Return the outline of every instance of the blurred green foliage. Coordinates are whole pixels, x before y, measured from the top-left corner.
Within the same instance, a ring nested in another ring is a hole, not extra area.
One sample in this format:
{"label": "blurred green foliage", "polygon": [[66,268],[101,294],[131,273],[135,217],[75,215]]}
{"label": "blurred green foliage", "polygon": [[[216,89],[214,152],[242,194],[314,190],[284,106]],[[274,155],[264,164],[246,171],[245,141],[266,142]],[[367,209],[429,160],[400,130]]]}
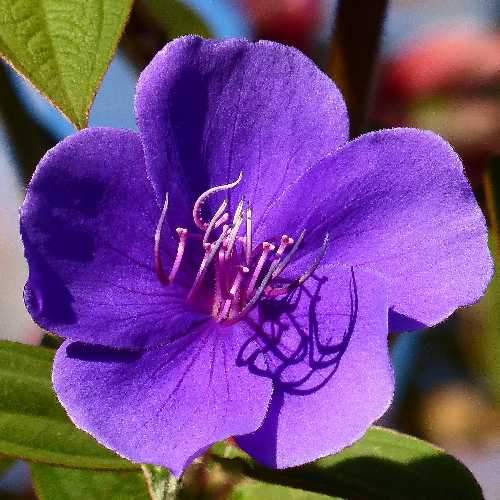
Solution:
{"label": "blurred green foliage", "polygon": [[170,39],[189,34],[195,34],[206,37],[211,37],[210,31],[206,24],[195,12],[185,5],[179,0],[169,0],[167,4],[164,0],[142,0],[151,13]]}
{"label": "blurred green foliage", "polygon": [[35,490],[40,500],[146,500],[150,498],[147,492],[144,476],[139,471],[131,472],[81,470],[63,468],[41,464],[31,464],[31,472]]}
{"label": "blurred green foliage", "polygon": [[48,464],[64,465],[70,467],[100,469],[133,469],[138,467],[98,445],[94,439],[84,432],[77,429],[70,421],[55,397],[51,382],[51,373],[54,351],[40,347],[29,346],[1,340],[0,345],[0,454]]}

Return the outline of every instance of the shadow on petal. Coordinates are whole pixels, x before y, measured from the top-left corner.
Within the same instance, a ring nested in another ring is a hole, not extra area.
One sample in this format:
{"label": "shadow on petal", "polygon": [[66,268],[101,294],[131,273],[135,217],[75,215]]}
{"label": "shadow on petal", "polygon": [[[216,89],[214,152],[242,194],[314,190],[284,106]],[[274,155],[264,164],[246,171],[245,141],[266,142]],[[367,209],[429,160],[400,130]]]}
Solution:
{"label": "shadow on petal", "polygon": [[292,291],[285,298],[263,301],[259,308],[259,321],[247,319],[255,334],[246,341],[240,350],[237,360],[238,366],[247,366],[251,373],[272,379],[276,391],[298,395],[311,394],[319,390],[334,376],[347,349],[355,328],[358,314],[358,293],[354,272],[351,268],[350,276],[348,309],[334,328],[330,325],[323,332],[321,323],[318,318],[318,306],[322,298],[322,289],[329,278],[313,276],[308,287],[303,286]]}
{"label": "shadow on petal", "polygon": [[121,349],[119,350],[103,346],[90,345],[82,342],[72,342],[66,349],[66,354],[69,359],[73,359],[83,361],[107,363],[129,363],[139,360],[143,354],[141,351],[134,351]]}
{"label": "shadow on petal", "polygon": [[44,318],[48,317],[52,318],[56,323],[68,325],[76,323],[76,315],[73,308],[74,299],[68,288],[58,274],[52,268],[32,243],[26,234],[21,228],[22,237],[25,248],[25,254],[31,263],[29,274],[29,278],[25,286],[24,293],[25,305],[35,321],[42,322]]}

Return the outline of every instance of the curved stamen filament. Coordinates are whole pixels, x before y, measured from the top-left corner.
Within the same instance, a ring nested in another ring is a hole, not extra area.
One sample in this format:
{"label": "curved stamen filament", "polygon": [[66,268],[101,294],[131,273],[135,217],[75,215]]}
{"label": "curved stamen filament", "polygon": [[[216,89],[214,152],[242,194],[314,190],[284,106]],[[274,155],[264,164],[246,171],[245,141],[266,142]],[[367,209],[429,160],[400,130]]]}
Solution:
{"label": "curved stamen filament", "polygon": [[169,279],[166,275],[163,268],[162,264],[160,247],[162,230],[165,220],[167,212],[168,206],[168,191],[165,197],[165,199],[154,235],[154,258],[155,270],[158,277],[161,283],[165,284],[169,284]]}
{"label": "curved stamen filament", "polygon": [[212,231],[216,226],[217,222],[219,222],[226,214],[228,219],[229,215],[224,213],[228,203],[227,200],[224,200],[219,207],[206,228],[205,233],[203,239],[203,244],[206,244]]}
{"label": "curved stamen filament", "polygon": [[188,233],[187,229],[183,228],[177,228],[176,231],[179,236],[179,242],[176,257],[168,278],[169,283],[173,282],[178,271],[184,254]]}
{"label": "curved stamen filament", "polygon": [[240,172],[238,178],[234,181],[230,183],[213,187],[209,189],[200,195],[194,204],[193,211],[193,218],[194,222],[199,229],[204,230],[207,228],[208,224],[204,222],[201,216],[201,209],[203,205],[207,200],[211,196],[221,191],[225,191],[231,189],[235,187],[241,182],[243,173],[244,172]]}

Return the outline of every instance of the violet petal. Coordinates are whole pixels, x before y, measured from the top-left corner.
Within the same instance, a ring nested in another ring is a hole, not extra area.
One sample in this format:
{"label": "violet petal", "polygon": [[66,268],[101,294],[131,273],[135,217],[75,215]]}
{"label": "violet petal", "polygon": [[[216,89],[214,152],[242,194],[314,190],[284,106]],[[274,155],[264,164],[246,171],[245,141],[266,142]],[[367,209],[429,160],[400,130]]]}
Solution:
{"label": "violet petal", "polygon": [[233,435],[251,432],[261,424],[271,397],[272,385],[269,380],[253,375],[244,367],[236,367],[235,360],[243,340],[241,331],[218,327],[214,322],[210,322],[178,341],[163,347],[146,351],[119,351],[66,341],[55,355],[53,381],[57,396],[75,424],[92,435],[102,444],[134,462],[155,464],[167,467],[178,477],[192,459],[214,442]]}
{"label": "violet petal", "polygon": [[[264,465],[280,468],[299,465],[339,451],[361,437],[371,424],[386,411],[392,399],[394,384],[387,343],[387,320],[386,283],[384,279],[370,272],[327,265],[319,268],[300,293],[305,294],[290,311],[282,314],[280,323],[290,323],[281,333],[282,338],[278,345],[280,353],[265,344],[260,335],[261,361],[247,349],[245,360],[254,373],[273,379],[275,388],[270,408],[263,424],[257,431],[237,438],[239,445]],[[271,339],[276,338],[276,331],[272,332],[271,316],[264,314],[261,327]],[[301,348],[299,338],[305,339],[305,354]]]}
{"label": "violet petal", "polygon": [[487,231],[485,220],[463,171],[462,164],[450,145],[434,133],[413,129],[391,129],[363,135],[316,165],[291,188],[275,201],[257,231],[256,239],[264,239],[279,230],[295,236],[305,227],[309,250],[319,249],[326,233],[330,234],[330,246],[323,262],[339,262],[380,272],[387,278],[389,285],[389,306],[392,310],[390,330],[401,330],[433,325],[443,320],[457,308],[475,302],[483,294],[492,274],[492,261],[487,244]]}
{"label": "violet petal", "polygon": [[157,54],[141,75],[137,88],[136,113],[145,152],[147,167],[159,199],[163,200],[168,184],[172,200],[183,206],[184,218],[179,224],[188,225],[193,201],[202,192],[213,186],[234,181],[243,170],[243,182],[228,196],[237,203],[243,192],[251,204],[256,222],[268,203],[311,165],[346,142],[348,135],[347,113],[341,96],[334,83],[306,57],[295,49],[267,41],[252,43],[242,40],[215,41],[189,36],[173,41]]}
{"label": "violet petal", "polygon": [[[49,151],[41,161],[31,181],[21,213],[21,230],[30,271],[25,290],[25,302],[33,318],[45,329],[71,339],[117,347],[140,348],[164,343],[169,337],[180,335],[205,317],[189,310],[184,303],[185,290],[180,286],[162,286],[155,273],[153,262],[153,237],[160,213],[151,185],[146,176],[141,145],[137,134],[126,131],[94,128],[86,130],[70,137]],[[172,259],[176,244],[165,230],[163,241],[166,262]]]}

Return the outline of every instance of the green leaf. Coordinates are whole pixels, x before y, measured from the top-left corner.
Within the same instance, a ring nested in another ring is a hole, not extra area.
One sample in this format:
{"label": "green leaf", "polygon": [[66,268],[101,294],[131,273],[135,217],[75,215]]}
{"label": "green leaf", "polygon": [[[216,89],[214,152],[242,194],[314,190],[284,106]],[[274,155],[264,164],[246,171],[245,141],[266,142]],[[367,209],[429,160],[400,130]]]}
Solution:
{"label": "green leaf", "polygon": [[51,369],[54,351],[46,348],[31,346],[0,340],[0,455],[25,459],[31,461],[77,468],[106,469],[132,469],[140,467],[121,458],[101,446],[89,435],[77,429],[71,422],[55,397],[51,383]]}
{"label": "green leaf", "polygon": [[70,469],[40,464],[31,464],[32,477],[36,493],[40,500],[148,500],[149,498],[144,478],[140,471],[127,472],[119,471],[97,471]]}
{"label": "green leaf", "polygon": [[171,474],[168,470],[162,467],[151,465],[142,465],[144,475],[150,496],[152,500],[175,500],[179,491],[179,484],[175,476]]}
{"label": "green leaf", "polygon": [[189,34],[195,34],[207,37],[211,36],[210,30],[201,18],[195,12],[178,0],[171,0],[168,3],[164,0],[143,0],[146,6],[155,17],[169,38],[173,38]]}
{"label": "green leaf", "polygon": [[349,498],[368,498],[372,500],[420,500],[453,498],[455,500],[483,500],[480,487],[469,470],[457,460],[440,449],[424,441],[383,428],[372,427],[361,440],[342,452],[303,466],[282,470],[271,470],[258,465],[247,455],[236,447],[219,444],[211,449],[215,460],[228,469],[238,471],[252,479],[274,484],[293,487],[308,491]]}
{"label": "green leaf", "polygon": [[[481,358],[480,374],[488,385],[491,392],[495,398],[497,405],[500,405],[500,365],[499,361],[500,349],[500,273],[496,271],[481,301],[475,307],[481,312],[483,329],[481,333],[481,340],[478,344]],[[490,235],[490,247],[496,270],[500,269],[500,156],[496,156],[490,161],[484,177],[484,190],[489,221],[491,226]]]}
{"label": "green leaf", "polygon": [[318,493],[309,492],[293,488],[246,479],[235,486],[231,493],[230,500],[258,500],[262,499],[271,500],[332,500],[339,497],[335,497]]}
{"label": "green leaf", "polygon": [[0,0],[0,54],[7,62],[30,82],[60,110],[77,128],[84,128],[87,123],[89,110],[98,87],[116,49],[117,44],[129,15],[134,0]]}

